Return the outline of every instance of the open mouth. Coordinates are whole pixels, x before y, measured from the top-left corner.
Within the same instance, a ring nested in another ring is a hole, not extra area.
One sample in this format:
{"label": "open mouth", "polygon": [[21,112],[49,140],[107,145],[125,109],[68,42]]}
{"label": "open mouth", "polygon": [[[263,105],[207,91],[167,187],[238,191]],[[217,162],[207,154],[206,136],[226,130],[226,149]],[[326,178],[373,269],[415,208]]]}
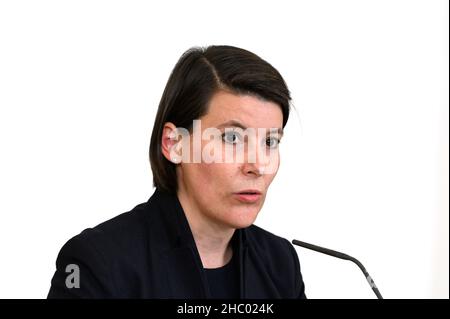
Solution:
{"label": "open mouth", "polygon": [[239,194],[246,194],[255,195],[259,195],[262,193],[257,189],[245,189],[236,193]]}
{"label": "open mouth", "polygon": [[240,202],[249,203],[253,203],[258,202],[261,198],[262,197],[260,192],[259,191],[247,190],[249,191],[245,190],[247,191],[243,191],[236,193],[235,194],[236,199],[240,201]]}

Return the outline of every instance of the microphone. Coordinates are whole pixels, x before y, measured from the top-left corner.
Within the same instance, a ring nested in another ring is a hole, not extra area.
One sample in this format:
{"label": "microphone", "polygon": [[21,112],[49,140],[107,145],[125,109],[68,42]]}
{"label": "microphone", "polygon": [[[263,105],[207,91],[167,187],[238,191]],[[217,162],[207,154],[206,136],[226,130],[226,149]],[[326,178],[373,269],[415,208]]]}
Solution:
{"label": "microphone", "polygon": [[368,282],[378,299],[383,299],[383,298],[373,280],[363,265],[357,259],[346,254],[329,249],[318,246],[297,240],[293,239],[292,242],[295,245],[303,247],[312,250],[325,254],[342,259],[351,261],[355,263],[362,271]]}

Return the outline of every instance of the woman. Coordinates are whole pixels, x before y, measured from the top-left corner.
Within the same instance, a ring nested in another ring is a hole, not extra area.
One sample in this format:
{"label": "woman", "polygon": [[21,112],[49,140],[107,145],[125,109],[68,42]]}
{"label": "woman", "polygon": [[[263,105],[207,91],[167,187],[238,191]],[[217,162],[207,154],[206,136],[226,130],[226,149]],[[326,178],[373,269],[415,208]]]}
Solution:
{"label": "woman", "polygon": [[161,99],[153,129],[150,146],[150,159],[156,190],[149,200],[122,214],[91,229],[87,229],[67,242],[58,254],[56,268],[48,298],[306,298],[297,254],[289,242],[258,227],[253,224],[264,202],[268,188],[276,174],[279,164],[278,146],[289,115],[290,92],[279,72],[255,54],[239,48],[228,46],[211,46],[206,48],[192,48],[183,54],[171,74]]}

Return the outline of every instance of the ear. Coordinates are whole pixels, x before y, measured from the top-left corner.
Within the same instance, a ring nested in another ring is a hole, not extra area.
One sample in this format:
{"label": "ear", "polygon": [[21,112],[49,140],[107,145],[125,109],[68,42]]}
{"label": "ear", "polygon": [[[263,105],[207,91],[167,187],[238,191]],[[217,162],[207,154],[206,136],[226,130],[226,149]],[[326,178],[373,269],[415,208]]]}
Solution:
{"label": "ear", "polygon": [[164,124],[161,145],[161,149],[162,153],[167,160],[176,164],[179,164],[181,161],[181,154],[177,154],[176,144],[178,143],[176,131],[176,127],[172,122],[167,122]]}

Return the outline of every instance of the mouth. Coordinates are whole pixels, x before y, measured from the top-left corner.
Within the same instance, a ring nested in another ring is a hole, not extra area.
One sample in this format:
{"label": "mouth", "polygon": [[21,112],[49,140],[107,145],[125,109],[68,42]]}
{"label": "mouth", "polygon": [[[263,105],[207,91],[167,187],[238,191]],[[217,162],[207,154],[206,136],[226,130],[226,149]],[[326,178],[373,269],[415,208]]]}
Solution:
{"label": "mouth", "polygon": [[235,193],[234,192],[234,197],[238,200],[245,203],[253,203],[257,202],[261,199],[262,195],[260,191],[256,190],[250,190],[245,190]]}

